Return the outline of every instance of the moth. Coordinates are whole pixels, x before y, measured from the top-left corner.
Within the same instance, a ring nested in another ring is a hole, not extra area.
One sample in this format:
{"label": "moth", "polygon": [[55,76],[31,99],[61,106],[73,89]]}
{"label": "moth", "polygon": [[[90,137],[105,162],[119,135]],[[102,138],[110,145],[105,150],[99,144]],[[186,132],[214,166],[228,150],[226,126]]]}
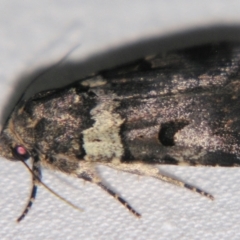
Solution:
{"label": "moth", "polygon": [[17,221],[22,220],[30,208],[37,191],[37,185],[41,183],[41,168],[47,168],[65,173],[95,184],[112,196],[137,217],[142,216],[121,197],[105,184],[96,170],[96,165],[103,165],[111,168],[141,176],[148,176],[186,188],[212,199],[212,195],[198,188],[163,174],[159,172],[158,165],[163,164],[198,166],[218,166],[231,167],[240,165],[240,78],[239,74],[240,54],[240,46],[236,44],[213,44],[160,54],[136,61],[132,63],[102,72],[77,81],[73,84],[61,89],[55,89],[38,93],[27,100],[22,100],[15,108],[5,125],[0,137],[0,152],[2,156],[9,160],[25,162],[30,159],[32,166],[32,190],[26,207]]}

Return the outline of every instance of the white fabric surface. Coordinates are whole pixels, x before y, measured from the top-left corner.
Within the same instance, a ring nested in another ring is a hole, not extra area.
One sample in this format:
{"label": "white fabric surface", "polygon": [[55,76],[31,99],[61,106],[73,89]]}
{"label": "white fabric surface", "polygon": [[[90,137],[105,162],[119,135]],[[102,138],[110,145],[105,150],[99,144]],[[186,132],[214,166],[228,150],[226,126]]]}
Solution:
{"label": "white fabric surface", "polygon": [[[27,217],[19,224],[15,222],[24,207],[28,197],[31,177],[22,164],[0,159],[0,239],[240,239],[239,225],[240,221],[240,178],[240,169],[235,168],[205,168],[160,166],[166,171],[213,194],[217,198],[213,202],[194,193],[153,179],[143,177],[139,181],[136,176],[101,168],[102,175],[105,179],[109,183],[142,214],[142,218],[138,220],[113,199],[96,186],[89,184],[85,184],[80,180],[48,171],[44,171],[43,181],[62,195],[84,209],[84,212],[79,212],[60,201],[41,187],[36,201]],[[30,74],[40,68],[56,62],[77,44],[81,46],[68,58],[78,60],[120,45],[155,36],[164,36],[186,30],[218,25],[225,26],[240,26],[240,1],[147,1],[142,0],[124,1],[43,1],[3,0],[0,4],[0,53],[0,109],[2,109],[12,96],[19,95],[22,91],[13,87],[22,75]]]}

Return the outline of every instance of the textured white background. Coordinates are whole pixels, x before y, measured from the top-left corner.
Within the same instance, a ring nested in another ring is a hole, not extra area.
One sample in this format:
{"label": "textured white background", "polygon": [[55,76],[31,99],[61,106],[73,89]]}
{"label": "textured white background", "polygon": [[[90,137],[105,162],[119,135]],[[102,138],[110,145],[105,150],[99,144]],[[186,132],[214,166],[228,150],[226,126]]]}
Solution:
{"label": "textured white background", "polygon": [[[214,168],[173,167],[161,166],[164,170],[213,194],[217,198],[213,202],[186,190],[149,178],[142,178],[104,168],[99,169],[106,180],[142,214],[142,219],[136,219],[113,199],[96,187],[90,184],[85,184],[80,180],[44,170],[44,181],[62,195],[84,209],[82,214],[60,201],[41,187],[36,202],[27,217],[19,225],[15,221],[25,205],[29,192],[30,176],[26,169],[20,164],[1,159],[0,164],[0,239],[240,239],[240,188],[240,169]],[[51,1],[1,0],[0,5],[0,111],[15,96],[21,94],[21,89],[14,86],[23,75],[27,75],[41,68],[57,62],[75,46],[79,44],[78,48],[68,59],[80,60],[87,57],[127,43],[155,36],[164,36],[181,31],[217,25],[240,26],[240,1],[175,1],[146,1],[142,0],[124,1]]]}

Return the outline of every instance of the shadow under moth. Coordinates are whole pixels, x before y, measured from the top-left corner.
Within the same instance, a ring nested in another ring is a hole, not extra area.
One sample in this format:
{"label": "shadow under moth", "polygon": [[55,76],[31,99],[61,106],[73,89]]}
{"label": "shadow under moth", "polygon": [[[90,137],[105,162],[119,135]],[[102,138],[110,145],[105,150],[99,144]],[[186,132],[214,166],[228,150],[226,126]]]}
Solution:
{"label": "shadow under moth", "polygon": [[207,197],[213,199],[212,195],[200,189],[159,172],[158,164],[188,165],[195,166],[218,166],[231,167],[240,165],[240,77],[239,73],[240,59],[240,45],[223,43],[209,45],[165,53],[153,56],[88,77],[62,89],[45,91],[32,96],[30,100],[20,102],[15,108],[5,125],[0,137],[0,152],[3,157],[15,161],[31,161],[32,183],[32,190],[26,207],[17,221],[22,220],[29,210],[36,195],[37,185],[44,184],[41,180],[41,171],[43,167],[62,172],[95,184],[112,196],[137,217],[142,216],[120,196],[104,183],[101,177],[96,170],[96,165],[104,165],[111,168],[138,175],[152,177],[189,189]]}

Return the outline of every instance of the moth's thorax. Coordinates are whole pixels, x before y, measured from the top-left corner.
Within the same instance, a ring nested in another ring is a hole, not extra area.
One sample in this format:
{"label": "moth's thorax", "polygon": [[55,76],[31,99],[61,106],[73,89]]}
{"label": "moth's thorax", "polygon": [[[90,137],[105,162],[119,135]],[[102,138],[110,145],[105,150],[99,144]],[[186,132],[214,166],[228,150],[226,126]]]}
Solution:
{"label": "moth's thorax", "polygon": [[59,154],[63,153],[69,156],[81,158],[84,153],[82,147],[82,131],[91,125],[92,121],[90,118],[90,111],[93,105],[95,104],[94,99],[89,98],[86,100],[81,92],[77,92],[75,88],[72,88],[60,94],[56,93],[49,94],[47,97],[34,99],[25,105],[25,111],[28,117],[33,124],[27,132],[31,135],[33,133],[34,143],[38,150],[43,153],[49,155]]}

